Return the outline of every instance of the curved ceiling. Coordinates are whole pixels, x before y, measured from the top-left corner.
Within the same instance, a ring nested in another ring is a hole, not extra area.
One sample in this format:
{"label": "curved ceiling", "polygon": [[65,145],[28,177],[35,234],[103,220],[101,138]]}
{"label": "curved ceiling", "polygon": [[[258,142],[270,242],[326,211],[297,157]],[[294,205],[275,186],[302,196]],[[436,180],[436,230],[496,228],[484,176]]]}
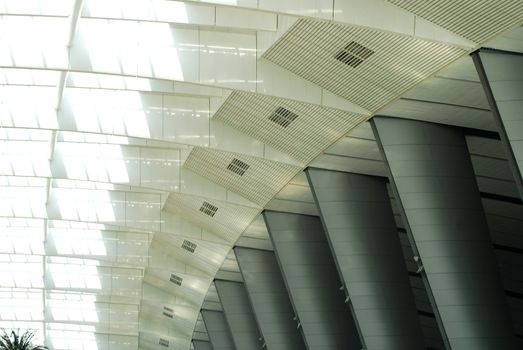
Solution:
{"label": "curved ceiling", "polygon": [[[297,198],[296,210],[307,211],[308,193],[299,175],[307,165],[381,175],[385,171],[366,121],[376,113],[426,120],[488,130],[493,128],[490,113],[466,55],[488,40],[522,23],[523,5],[509,1],[496,2],[504,14],[490,20],[498,11],[484,9],[481,15],[487,26],[476,26],[478,14],[466,11],[472,1],[444,2],[428,2],[423,8],[407,1],[363,0],[342,1],[239,1],[90,0],[30,1],[4,0],[0,2],[0,235],[0,327],[34,328],[52,349],[163,349],[162,342],[175,349],[189,349],[200,310],[212,281],[222,265],[233,264],[227,257],[236,241],[264,234],[257,215],[266,207],[281,209]],[[522,45],[521,29],[517,29],[495,40],[504,48]],[[467,100],[453,101],[451,91],[470,92]],[[466,19],[463,25],[456,25],[455,16]]]}

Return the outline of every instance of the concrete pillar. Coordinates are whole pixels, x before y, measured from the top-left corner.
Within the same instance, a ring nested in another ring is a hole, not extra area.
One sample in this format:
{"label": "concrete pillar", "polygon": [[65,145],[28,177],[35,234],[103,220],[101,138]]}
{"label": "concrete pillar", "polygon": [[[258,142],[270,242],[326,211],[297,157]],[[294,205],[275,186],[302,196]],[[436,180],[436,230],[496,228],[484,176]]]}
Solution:
{"label": "concrete pillar", "polygon": [[362,349],[359,335],[350,310],[350,306],[345,303],[345,296],[340,287],[342,285],[319,218],[314,216],[268,211],[264,211],[263,215],[277,256],[288,291],[301,325],[306,343],[309,349],[322,350],[338,350]]}
{"label": "concrete pillar", "polygon": [[352,305],[355,318],[363,337],[366,349],[373,350],[391,349],[417,350],[425,347],[413,294],[410,285],[406,266],[386,185],[386,179],[371,176],[308,168],[306,172],[336,263]]}
{"label": "concrete pillar", "polygon": [[222,305],[224,314],[231,332],[234,343],[237,349],[246,350],[258,350],[262,348],[263,343],[261,337],[247,294],[244,283],[232,281],[219,280],[215,280],[216,289]]}
{"label": "concrete pillar", "polygon": [[472,55],[493,114],[497,123],[502,142],[505,148],[512,171],[522,199],[523,199],[523,181],[522,177],[523,171],[523,54],[486,49],[482,49]]}
{"label": "concrete pillar", "polygon": [[302,350],[306,348],[296,322],[294,312],[278,266],[274,252],[255,249],[236,247],[235,252],[236,256],[256,319],[268,350]]}
{"label": "concrete pillar", "polygon": [[371,120],[379,144],[390,171],[390,180],[406,223],[406,228],[412,239],[414,252],[418,255],[433,298],[432,302],[438,316],[449,348],[456,350],[516,349],[515,340],[490,237],[465,139],[461,129],[443,125],[393,118],[376,117]]}
{"label": "concrete pillar", "polygon": [[206,310],[201,310],[202,317],[205,324],[210,341],[212,345],[213,350],[236,350],[231,335],[230,331],[223,312],[222,311]]}

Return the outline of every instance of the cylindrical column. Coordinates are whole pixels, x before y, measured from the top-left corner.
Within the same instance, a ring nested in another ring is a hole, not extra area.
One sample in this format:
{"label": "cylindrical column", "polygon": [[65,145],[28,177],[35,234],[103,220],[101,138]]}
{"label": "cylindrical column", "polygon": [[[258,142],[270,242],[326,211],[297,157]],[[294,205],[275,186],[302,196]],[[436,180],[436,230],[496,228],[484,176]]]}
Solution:
{"label": "cylindrical column", "polygon": [[523,79],[523,54],[488,49],[479,51],[473,54],[474,61],[492,111],[498,127],[502,142],[505,148],[512,171],[522,199],[523,199]]}
{"label": "cylindrical column", "polygon": [[345,296],[340,289],[341,283],[319,218],[315,216],[269,211],[264,211],[263,215],[278,259],[287,288],[300,322],[306,343],[310,350],[360,350],[362,346],[359,337],[349,305],[345,304]]}
{"label": "cylindrical column", "polygon": [[244,283],[232,281],[219,280],[215,280],[215,284],[218,295],[220,299],[227,322],[232,334],[232,338],[237,349],[246,350],[259,350],[263,344],[261,338],[247,294]]}
{"label": "cylindrical column", "polygon": [[336,262],[352,304],[356,321],[360,329],[367,349],[392,349],[417,350],[425,347],[413,296],[386,185],[386,179],[370,176],[309,168],[306,172]]}
{"label": "cylindrical column", "polygon": [[376,136],[390,170],[390,178],[404,216],[407,227],[414,240],[414,249],[420,257],[433,297],[434,308],[441,318],[441,324],[451,349],[458,350],[516,349],[515,337],[510,320],[488,229],[463,132],[457,128],[437,124],[393,118],[375,117],[372,121]]}
{"label": "cylindrical column", "polygon": [[258,325],[263,336],[266,348],[270,350],[305,350],[306,348],[294,317],[294,312],[279,269],[274,252],[240,247],[234,249],[240,269]]}
{"label": "cylindrical column", "polygon": [[213,350],[234,350],[236,349],[233,342],[230,331],[223,312],[222,311],[206,310],[201,310],[201,312]]}

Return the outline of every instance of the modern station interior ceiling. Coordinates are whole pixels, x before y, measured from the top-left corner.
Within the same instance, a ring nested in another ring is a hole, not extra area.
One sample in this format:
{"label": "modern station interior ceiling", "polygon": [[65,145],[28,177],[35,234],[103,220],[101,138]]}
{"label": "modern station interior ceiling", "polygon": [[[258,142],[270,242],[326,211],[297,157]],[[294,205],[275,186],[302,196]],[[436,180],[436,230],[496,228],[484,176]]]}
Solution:
{"label": "modern station interior ceiling", "polygon": [[[470,54],[481,47],[523,52],[523,2],[516,0],[409,1],[405,0],[230,0],[200,1],[123,0],[0,0],[0,328],[34,328],[51,349],[91,350],[164,349],[157,339],[167,339],[174,349],[191,349],[193,339],[208,339],[200,314],[201,308],[221,309],[213,282],[214,278],[242,280],[232,246],[272,249],[261,213],[263,209],[319,215],[303,170],[309,167],[387,177],[387,171],[368,120],[376,115],[433,122],[465,128],[467,142],[516,331],[523,335],[523,206],[488,103]],[[334,57],[353,41],[373,50],[369,60],[352,68]],[[406,252],[407,268],[417,269]],[[164,317],[165,306],[173,311],[174,317]],[[173,274],[184,283],[172,283]]]}

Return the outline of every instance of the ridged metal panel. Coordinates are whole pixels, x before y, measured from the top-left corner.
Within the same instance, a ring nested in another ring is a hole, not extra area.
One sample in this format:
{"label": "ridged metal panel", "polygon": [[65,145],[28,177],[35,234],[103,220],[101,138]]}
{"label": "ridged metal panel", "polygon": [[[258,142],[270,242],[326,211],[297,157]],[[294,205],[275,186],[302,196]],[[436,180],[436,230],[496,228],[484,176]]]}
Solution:
{"label": "ridged metal panel", "polygon": [[[263,56],[267,59],[370,111],[374,112],[441,68],[467,52],[465,50],[449,45],[377,30],[318,20],[300,18]],[[352,40],[375,52],[355,69],[335,59],[335,55]]]}
{"label": "ridged metal panel", "polygon": [[[234,91],[226,100],[215,114],[213,119],[222,121],[296,159],[304,166],[334,142],[362,122],[366,120],[368,116],[316,105],[259,94],[239,91]],[[268,119],[280,106],[298,115],[286,128]]]}
{"label": "ridged metal panel", "polygon": [[[195,147],[189,155],[184,166],[193,171],[239,194],[262,207],[274,197],[302,168],[288,164],[250,156],[215,150],[209,148]],[[241,176],[229,170],[228,167],[235,158],[249,165],[247,170]]]}
{"label": "ridged metal panel", "polygon": [[294,319],[294,312],[279,269],[274,252],[254,249],[236,247],[235,252],[257,322],[264,339],[267,349],[274,350],[305,350],[306,348]]}
{"label": "ridged metal panel", "polygon": [[435,24],[475,42],[480,43],[522,21],[523,15],[523,2],[518,0],[502,0],[488,1],[466,0],[386,0],[396,5],[430,21]]}
{"label": "ridged metal panel", "polygon": [[[176,213],[195,224],[204,228],[216,234],[230,242],[234,242],[256,216],[259,212],[259,209],[250,207],[242,206],[223,201],[214,200],[188,195],[177,193],[171,193],[168,198],[164,207],[165,211]],[[203,213],[200,209],[204,201],[218,207],[215,215],[211,217]]]}
{"label": "ridged metal panel", "polygon": [[405,222],[416,244],[416,250],[420,257],[432,293],[436,313],[440,316],[446,338],[452,350],[485,349],[516,349],[515,337],[510,320],[485,216],[463,133],[460,129],[429,123],[380,117],[373,119],[381,147],[390,169],[391,182],[401,204]]}
{"label": "ridged metal panel", "polygon": [[362,346],[349,304],[345,304],[345,294],[340,290],[341,282],[319,217],[270,211],[265,211],[263,215],[277,255],[281,271],[300,323],[306,343],[309,349],[322,350],[331,350],[360,349]]}
{"label": "ridged metal panel", "polygon": [[413,295],[411,291],[408,276],[386,185],[385,179],[376,177],[316,169],[307,169],[307,173],[321,216],[332,251],[352,304],[355,318],[368,349],[423,349],[424,343]]}
{"label": "ridged metal panel", "polygon": [[261,335],[258,329],[244,283],[238,282],[219,280],[215,280],[215,286],[221,301],[226,320],[232,333],[232,337],[237,349],[246,350],[260,350],[264,342],[261,339]]}

